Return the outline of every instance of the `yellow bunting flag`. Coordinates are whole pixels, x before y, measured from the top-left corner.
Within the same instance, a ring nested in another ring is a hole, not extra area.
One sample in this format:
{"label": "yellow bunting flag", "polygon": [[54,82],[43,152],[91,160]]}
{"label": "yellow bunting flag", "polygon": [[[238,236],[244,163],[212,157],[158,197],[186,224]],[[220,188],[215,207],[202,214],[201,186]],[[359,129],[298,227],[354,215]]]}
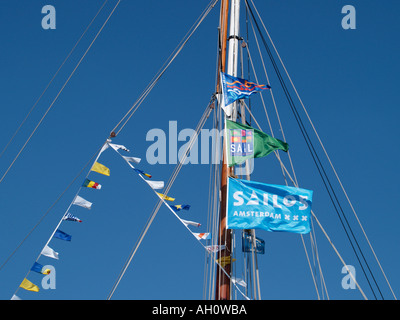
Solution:
{"label": "yellow bunting flag", "polygon": [[175,201],[175,198],[172,198],[165,195],[157,192],[157,193],[159,196],[161,198],[168,201]]}
{"label": "yellow bunting flag", "polygon": [[24,279],[20,285],[20,287],[26,290],[30,291],[39,292],[39,287],[34,284],[25,278]]}
{"label": "yellow bunting flag", "polygon": [[216,260],[222,267],[224,267],[232,262],[236,261],[236,259],[232,259],[232,261],[230,256],[225,256],[223,257],[222,257]]}
{"label": "yellow bunting flag", "polygon": [[51,270],[49,269],[44,269],[46,270],[42,271],[42,274],[46,274],[47,275],[51,273]]}
{"label": "yellow bunting flag", "polygon": [[108,176],[110,176],[110,169],[103,165],[97,162],[96,161],[92,167],[91,171],[94,171],[101,174]]}

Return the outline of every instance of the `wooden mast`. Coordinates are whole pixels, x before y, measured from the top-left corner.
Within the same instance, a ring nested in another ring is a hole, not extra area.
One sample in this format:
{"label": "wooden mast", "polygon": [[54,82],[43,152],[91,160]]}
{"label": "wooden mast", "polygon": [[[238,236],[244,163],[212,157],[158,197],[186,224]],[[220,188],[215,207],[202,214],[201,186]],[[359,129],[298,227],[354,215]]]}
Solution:
{"label": "wooden mast", "polygon": [[[226,276],[231,274],[231,263],[222,264],[223,259],[230,261],[232,252],[231,247],[231,230],[226,229],[226,218],[227,180],[229,176],[233,175],[233,168],[228,168],[226,161],[226,150],[227,146],[224,138],[223,155],[223,159],[221,177],[220,198],[219,245],[225,245],[225,250],[219,251],[219,260],[225,271],[218,270],[216,280],[216,294],[215,298],[218,300],[229,300],[231,295],[230,284],[230,277]],[[233,76],[237,76],[237,68],[239,37],[239,16],[240,0],[232,0],[231,5],[230,34],[228,40],[227,35],[227,31],[229,4],[229,0],[221,2],[221,49],[221,63],[221,71],[229,74]],[[232,108],[224,117],[236,122],[236,101],[226,108]],[[225,71],[226,50],[227,42],[229,40],[229,49],[227,71]]]}
{"label": "wooden mast", "polygon": [[[219,251],[219,259],[226,256],[230,257],[231,245],[231,240],[230,233],[226,233],[226,201],[228,170],[226,163],[225,151],[222,156],[223,160],[221,177],[220,196],[220,212],[218,244],[227,246],[225,250]],[[229,0],[221,0],[220,19],[220,32],[219,36],[221,49],[220,54],[220,71],[225,72],[226,66],[226,54],[227,40],[228,22]],[[216,289],[215,300],[230,300],[230,278],[221,270],[217,269],[216,278]],[[218,71],[217,93],[221,94],[221,80]],[[227,274],[230,274],[230,263],[224,267]],[[223,151],[226,147],[224,142]]]}

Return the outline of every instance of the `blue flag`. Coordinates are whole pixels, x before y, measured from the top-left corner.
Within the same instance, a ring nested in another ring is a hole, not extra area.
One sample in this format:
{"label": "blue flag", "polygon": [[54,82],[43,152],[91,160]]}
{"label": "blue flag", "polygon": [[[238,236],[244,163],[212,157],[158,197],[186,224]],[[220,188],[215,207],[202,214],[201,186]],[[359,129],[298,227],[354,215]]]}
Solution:
{"label": "blue flag", "polygon": [[190,205],[171,205],[171,208],[176,212],[180,211],[181,210],[188,210],[190,209]]}
{"label": "blue flag", "polygon": [[[243,231],[242,242],[242,252],[252,252],[253,250],[252,241],[252,237],[251,235],[244,232]],[[265,242],[263,239],[256,237],[256,253],[260,254],[264,254],[265,252]]]}
{"label": "blue flag", "polygon": [[40,263],[35,262],[33,266],[31,267],[31,271],[34,271],[38,273],[45,274],[50,274],[51,270],[49,269],[44,269],[43,265],[39,264]]}
{"label": "blue flag", "polygon": [[58,229],[57,228],[56,232],[55,232],[53,237],[56,238],[67,241],[71,241],[72,236]]}
{"label": "blue flag", "polygon": [[259,85],[255,83],[239,78],[221,72],[222,91],[224,96],[225,106],[227,106],[233,102],[239,99],[248,98],[251,94],[267,89],[272,88],[268,85]]}
{"label": "blue flag", "polygon": [[34,271],[38,273],[42,273],[43,265],[39,264],[40,263],[35,262],[33,266],[31,267],[31,271]]}
{"label": "blue flag", "polygon": [[277,232],[281,231],[305,234],[310,232],[310,226],[311,208],[313,191],[292,187],[267,184],[251,181],[229,178],[228,182],[227,201],[227,229],[263,229],[268,231]]}

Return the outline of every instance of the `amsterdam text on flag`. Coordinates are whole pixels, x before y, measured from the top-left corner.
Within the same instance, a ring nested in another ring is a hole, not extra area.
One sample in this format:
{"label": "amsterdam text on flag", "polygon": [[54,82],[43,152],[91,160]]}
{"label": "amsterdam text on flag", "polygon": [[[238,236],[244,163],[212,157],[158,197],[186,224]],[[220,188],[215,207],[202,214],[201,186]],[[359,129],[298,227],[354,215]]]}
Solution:
{"label": "amsterdam text on flag", "polygon": [[267,184],[251,181],[229,178],[228,182],[227,225],[227,229],[262,229],[274,232],[284,231],[304,234],[310,232],[310,224],[311,208],[313,191],[292,187]]}

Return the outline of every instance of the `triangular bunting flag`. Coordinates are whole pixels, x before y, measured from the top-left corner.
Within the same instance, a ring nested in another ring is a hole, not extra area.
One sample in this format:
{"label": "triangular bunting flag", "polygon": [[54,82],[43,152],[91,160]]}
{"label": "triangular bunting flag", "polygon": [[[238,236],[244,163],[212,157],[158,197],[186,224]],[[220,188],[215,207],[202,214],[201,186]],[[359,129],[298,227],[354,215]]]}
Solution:
{"label": "triangular bunting flag", "polygon": [[139,169],[134,169],[134,171],[145,176],[149,178],[152,178],[152,175],[149,174],[144,172],[145,171],[143,171]]}
{"label": "triangular bunting flag", "polygon": [[44,266],[38,263],[36,261],[32,267],[31,266],[31,271],[34,271],[41,274],[50,274],[51,270],[49,269],[44,269],[43,271]]}
{"label": "triangular bunting flag", "polygon": [[92,171],[108,176],[110,176],[110,169],[103,165],[97,162],[95,162],[91,169],[91,171]]}
{"label": "triangular bunting flag", "polygon": [[121,149],[125,151],[130,152],[130,150],[125,147],[126,146],[115,144],[109,143],[107,144],[111,147],[116,151],[119,151],[117,150]]}
{"label": "triangular bunting flag", "polygon": [[58,229],[57,229],[53,236],[55,238],[56,238],[67,241],[71,241],[72,237],[73,236],[69,235],[66,233]]}
{"label": "triangular bunting flag", "polygon": [[85,179],[84,184],[83,182],[82,187],[92,188],[97,189],[101,189],[101,185],[100,184],[95,182],[88,179]]}
{"label": "triangular bunting flag", "polygon": [[208,252],[217,252],[221,250],[223,250],[227,247],[224,245],[210,245],[205,247]]}
{"label": "triangular bunting flag", "polygon": [[181,210],[189,210],[191,206],[189,205],[171,205],[171,208],[176,212],[180,211]]}
{"label": "triangular bunting flag", "polygon": [[184,220],[182,219],[180,220],[186,225],[191,225],[197,227],[201,226],[201,224],[196,222]]}
{"label": "triangular bunting flag", "polygon": [[67,221],[82,222],[82,220],[81,220],[77,217],[71,214],[72,213],[67,213],[63,218],[63,220]]}
{"label": "triangular bunting flag", "polygon": [[53,249],[46,245],[43,249],[41,253],[41,255],[42,255],[55,259],[59,259],[58,254],[58,252],[55,252]]}
{"label": "triangular bunting flag", "polygon": [[34,284],[25,278],[24,279],[20,285],[20,287],[26,290],[35,292],[39,292],[39,287]]}
{"label": "triangular bunting flag", "polygon": [[175,199],[176,198],[172,198],[163,194],[156,192],[159,196],[161,198],[168,201],[174,201]]}
{"label": "triangular bunting flag", "polygon": [[206,240],[211,239],[211,234],[209,233],[193,233],[194,236],[199,240]]}
{"label": "triangular bunting flag", "polygon": [[246,283],[244,280],[239,278],[237,279],[233,277],[231,277],[232,282],[243,287],[246,287],[247,284]]}
{"label": "triangular bunting flag", "polygon": [[153,181],[145,180],[150,186],[152,189],[156,190],[164,188],[164,181]]}
{"label": "triangular bunting flag", "polygon": [[136,163],[134,164],[139,164],[141,160],[142,159],[134,157],[122,156],[128,163],[131,162]]}
{"label": "triangular bunting flag", "polygon": [[73,204],[76,205],[83,207],[87,209],[91,209],[92,203],[86,200],[78,195],[74,198]]}
{"label": "triangular bunting flag", "polygon": [[231,257],[229,256],[225,256],[223,257],[222,257],[216,260],[222,267],[224,267],[232,262],[236,261],[236,259],[231,259]]}

